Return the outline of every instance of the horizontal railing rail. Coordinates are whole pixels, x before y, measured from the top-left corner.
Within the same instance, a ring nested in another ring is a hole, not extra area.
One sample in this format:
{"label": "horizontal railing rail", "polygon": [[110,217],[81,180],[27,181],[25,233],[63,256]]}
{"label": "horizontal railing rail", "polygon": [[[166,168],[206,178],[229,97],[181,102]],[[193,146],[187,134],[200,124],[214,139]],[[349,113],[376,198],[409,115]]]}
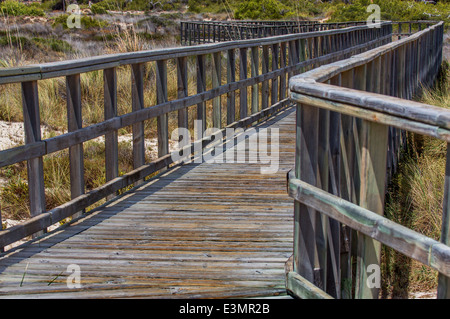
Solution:
{"label": "horizontal railing rail", "polygon": [[[181,21],[180,26],[180,40],[182,44],[189,45],[195,45],[205,43],[210,43],[248,39],[262,38],[272,36],[297,33],[318,31],[338,29],[353,26],[367,25],[367,21],[334,22],[332,23],[327,22],[294,20],[270,21],[257,21],[231,20],[229,21]],[[403,37],[408,36],[416,32],[433,25],[436,21],[420,20],[415,21],[401,21],[393,23],[393,33],[399,40]]]}
{"label": "horizontal railing rail", "polygon": [[[174,163],[169,148],[169,135],[168,114],[175,111],[178,121],[178,127],[192,129],[190,117],[201,121],[204,129],[209,125],[223,130],[227,127],[245,127],[277,112],[290,104],[287,94],[287,79],[307,69],[344,58],[390,42],[392,25],[386,21],[380,29],[358,26],[335,30],[213,44],[110,55],[7,69],[0,69],[0,84],[20,83],[25,127],[25,145],[0,151],[0,167],[27,160],[28,179],[31,219],[0,232],[0,247],[4,247],[32,235],[39,235],[52,225],[70,216],[80,216],[80,212],[102,199],[112,197],[120,190],[131,185],[137,186],[148,176],[164,169]],[[42,139],[40,128],[40,112],[38,88],[39,81],[64,76],[66,85],[66,104],[68,116],[68,132],[54,137]],[[71,198],[69,202],[54,208],[47,208],[45,194],[43,166],[43,157],[49,154],[69,149]],[[83,126],[80,76],[85,72],[103,71],[105,119],[99,123]],[[106,183],[97,188],[87,190],[84,182],[83,143],[105,135],[105,161]],[[118,131],[131,126],[133,135],[132,148],[134,170],[118,175]],[[122,115],[117,115],[117,73],[120,67],[130,71],[130,82],[132,111]],[[158,158],[150,162],[145,162],[144,121],[156,118]],[[150,62],[155,68],[155,74],[151,75],[156,87],[156,105],[144,105],[144,82],[152,80],[144,77],[144,71]],[[169,101],[167,76],[171,64],[177,73],[176,98]],[[196,143],[204,146],[210,141],[205,137],[179,146],[194,152]],[[195,78],[196,93],[188,95],[188,77]],[[222,99],[226,94],[226,107]]]}
{"label": "horizontal railing rail", "polygon": [[227,41],[262,38],[280,35],[329,30],[344,28],[352,26],[357,26],[366,25],[366,21],[359,21],[332,23],[322,23],[315,21],[261,21],[257,22],[233,20],[234,21],[182,21],[180,24],[180,40],[182,44],[189,45],[195,45],[203,43],[211,43]]}
{"label": "horizontal railing rail", "polygon": [[[442,21],[410,36],[347,59],[323,66],[291,78],[289,85],[291,92],[290,98],[297,103],[297,133],[295,170],[288,175],[288,188],[290,196],[295,199],[295,218],[293,268],[287,278],[287,288],[297,296],[347,298],[378,298],[379,285],[371,285],[371,274],[380,264],[381,243],[439,271],[438,298],[450,298],[449,278],[450,274],[450,218],[448,202],[450,195],[449,181],[450,153],[447,153],[447,164],[441,237],[439,242],[391,221],[383,216],[386,185],[398,160],[406,131],[434,137],[450,143],[450,111],[435,106],[409,101],[424,88],[432,86],[442,62],[443,26]],[[317,293],[311,294],[312,286]],[[351,260],[357,261],[354,267]]]}

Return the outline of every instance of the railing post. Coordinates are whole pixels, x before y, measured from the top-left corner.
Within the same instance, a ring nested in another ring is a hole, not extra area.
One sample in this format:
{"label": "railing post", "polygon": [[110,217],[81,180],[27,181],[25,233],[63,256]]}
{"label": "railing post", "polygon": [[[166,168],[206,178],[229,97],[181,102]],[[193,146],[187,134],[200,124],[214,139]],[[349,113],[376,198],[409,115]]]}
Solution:
{"label": "railing post", "polygon": [[[287,62],[286,51],[287,47],[286,42],[281,42],[280,49],[280,68],[284,68],[287,66]],[[286,73],[285,73],[280,76],[279,99],[281,100],[285,99],[286,95]]]}
{"label": "railing post", "polygon": [[[177,98],[180,99],[184,98],[188,96],[188,76],[187,61],[187,57],[180,57],[176,59],[177,67]],[[186,107],[178,110],[178,128],[184,128],[188,129],[188,108]],[[181,147],[185,145],[184,143],[189,143],[189,141],[183,141],[183,145],[180,145]]]}
{"label": "railing post", "polygon": [[[111,68],[103,70],[104,86],[104,112],[105,120],[113,118],[117,116],[117,81],[116,68]],[[114,130],[105,134],[105,165],[106,181],[109,181],[117,177],[119,172],[118,153],[118,131]],[[115,195],[111,195],[107,197],[108,200],[112,199]]]}
{"label": "railing post", "polygon": [[[378,123],[365,120],[360,120],[358,123],[358,138],[359,142],[357,151],[359,155],[359,168],[360,184],[358,189],[359,193],[359,206],[367,209],[380,215],[384,213],[384,203],[386,168],[386,162],[388,139],[388,127]],[[356,273],[356,278],[355,297],[361,299],[374,298],[378,298],[379,287],[369,287],[367,282],[369,269],[367,268],[372,265],[379,266],[380,262],[381,244],[367,236],[358,233],[357,246],[358,255]],[[357,86],[367,85],[367,91],[374,92],[380,88],[373,77],[373,72],[377,72],[375,61],[372,61],[372,67],[359,67],[357,72],[355,72],[355,77],[372,79],[371,83],[362,84],[357,82]],[[365,77],[363,73],[367,73]]]}
{"label": "railing post", "polygon": [[[262,82],[261,103],[261,109],[266,109],[269,105],[269,82],[270,81],[266,80]],[[269,46],[263,46],[262,49],[262,74],[268,73],[269,71]]]}
{"label": "railing post", "polygon": [[[255,77],[259,75],[259,46],[255,46],[251,48],[251,78]],[[251,88],[251,113],[253,114],[259,111],[259,95],[258,84],[254,84]]]}
{"label": "railing post", "polygon": [[[157,103],[159,104],[164,103],[168,101],[167,90],[167,60],[157,60],[156,65],[156,76],[157,98]],[[169,153],[168,136],[168,114],[166,113],[158,116],[157,121],[158,148],[158,157],[161,157]]]}
{"label": "railing post", "polygon": [[[29,144],[41,141],[40,121],[38,87],[37,81],[30,81],[28,82],[22,82],[21,86],[22,92],[22,102],[24,122],[25,138],[25,144]],[[46,205],[44,183],[43,160],[42,156],[27,161],[27,171],[29,192],[30,208],[31,217],[34,217],[46,211]],[[32,237],[35,237],[41,235],[45,232],[45,230],[37,233]]]}
{"label": "railing post", "polygon": [[[295,174],[296,178],[315,186],[317,185],[318,162],[318,138],[319,112],[317,108],[303,104],[297,104],[296,121],[296,139]],[[315,225],[316,217],[316,212],[312,209],[305,205],[295,201],[294,204],[294,271],[312,283],[316,283],[314,273],[316,257]]]}
{"label": "railing post", "polygon": [[[240,48],[239,51],[239,79],[242,80],[247,79],[248,74],[247,59],[247,48]],[[240,89],[240,118],[242,119],[248,116],[247,92],[247,87],[244,87]]]}
{"label": "railing post", "polygon": [[[187,57],[185,56],[183,57],[179,57],[176,59],[177,71],[177,98],[182,99],[188,96],[188,78]],[[178,110],[178,115],[177,113],[178,121],[178,129],[189,129],[188,114],[188,107],[183,108]],[[190,143],[190,140],[184,139],[179,135],[178,138],[178,148],[182,148]],[[205,26],[201,25],[202,29]]]}
{"label": "railing post", "polygon": [[[217,88],[221,86],[221,68],[222,70],[221,61],[221,54],[220,50],[219,52],[213,53],[213,57],[212,78],[212,87],[213,89]],[[213,128],[222,128],[221,117],[221,96],[213,98]]]}
{"label": "railing post", "polygon": [[[81,94],[81,89],[80,74],[66,76],[67,107],[68,131],[72,132],[82,128]],[[84,179],[83,144],[77,144],[69,148],[70,173],[71,189],[71,198],[73,199],[85,193]],[[72,216],[75,218],[81,216],[82,212],[78,212]]]}
{"label": "railing post", "polygon": [[[143,91],[144,85],[143,81],[144,71],[144,65],[142,62],[137,64],[132,64],[131,67],[132,106],[132,112],[140,110],[144,108],[144,96]],[[134,169],[135,169],[145,164],[145,145],[144,126],[144,122],[139,122],[132,125],[133,141],[133,165]],[[136,183],[136,184],[140,184],[143,180]]]}
{"label": "railing post", "polygon": [[[277,43],[272,45],[271,50],[272,48],[272,71],[274,71],[278,69],[279,57],[279,43],[278,45]],[[271,104],[273,105],[277,102],[279,101],[278,92],[278,77],[277,77],[272,80],[271,91]]]}
{"label": "railing post", "polygon": [[[356,202],[355,189],[355,168],[356,164],[355,151],[355,134],[353,129],[355,119],[350,116],[341,114],[340,136],[341,162],[339,181],[340,196],[344,199],[354,203]],[[352,235],[353,231],[348,227],[344,226],[341,232],[341,254],[340,258],[341,276],[341,299],[352,299],[352,287],[353,283],[352,272]],[[352,69],[341,74],[341,83],[342,87],[350,88],[354,88],[354,70]]]}
{"label": "railing post", "polygon": [[[197,90],[197,94],[201,93],[206,91],[206,76],[205,59],[205,55],[197,55]],[[202,126],[200,133],[203,134],[203,131],[206,130],[206,102],[201,102],[197,104],[197,120],[201,120]],[[202,136],[198,136],[197,139],[202,138]]]}
{"label": "railing post", "polygon": [[[235,50],[231,49],[227,51],[227,83],[232,83],[236,81]],[[232,92],[227,93],[227,125],[233,123],[235,120],[235,91],[230,91]]]}

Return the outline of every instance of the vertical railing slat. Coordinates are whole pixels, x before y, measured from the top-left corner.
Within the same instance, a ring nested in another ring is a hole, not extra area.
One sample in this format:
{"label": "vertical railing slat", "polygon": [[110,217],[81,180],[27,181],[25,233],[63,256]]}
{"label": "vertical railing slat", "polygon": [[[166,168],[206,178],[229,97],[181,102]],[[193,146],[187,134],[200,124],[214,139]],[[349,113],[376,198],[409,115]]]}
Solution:
{"label": "vertical railing slat", "polygon": [[[167,60],[157,60],[156,65],[156,77],[157,99],[158,104],[164,103],[168,101],[167,80]],[[157,117],[157,126],[158,148],[158,157],[161,157],[169,153],[168,135],[169,133],[168,122],[168,114],[166,113]]]}
{"label": "vertical railing slat", "polygon": [[[201,93],[206,91],[206,76],[205,59],[205,55],[197,55],[196,59],[197,61],[197,80],[196,78],[197,86],[197,93]],[[201,135],[206,128],[206,102],[201,102],[197,104],[197,119],[201,124],[200,132],[201,130]],[[202,136],[197,136],[197,140],[200,137]]]}
{"label": "vertical railing slat", "polygon": [[[248,56],[247,52],[247,48],[240,48],[239,51],[239,79],[242,80],[247,79],[248,75],[248,67],[247,65],[248,61],[247,56]],[[248,93],[247,87],[244,87],[240,89],[240,118],[242,119],[246,117],[247,117],[248,113],[247,92]]]}
{"label": "vertical railing slat", "polygon": [[[227,83],[232,83],[236,81],[236,71],[235,50],[231,49],[227,51]],[[235,120],[235,91],[232,91],[227,94],[227,125],[233,123]]]}
{"label": "vertical railing slat", "polygon": [[[259,75],[259,46],[255,46],[251,48],[251,78],[255,77]],[[251,86],[251,113],[253,114],[259,111],[259,88],[258,84],[255,84]]]}
{"label": "vertical railing slat", "polygon": [[[180,57],[176,59],[177,67],[177,98],[180,99],[184,98],[188,96],[188,76],[187,61],[187,57]],[[184,108],[178,110],[178,128],[184,128],[188,129],[188,108]],[[186,144],[182,143],[184,144],[180,146],[184,146]],[[183,141],[187,143],[189,141]]]}
{"label": "vertical railing slat", "polygon": [[[216,89],[221,86],[222,65],[221,60],[222,52],[218,51],[220,52],[213,53],[212,80],[212,89]],[[221,96],[218,96],[213,99],[213,128],[222,128],[221,113]]]}
{"label": "vertical railing slat", "polygon": [[[113,118],[117,116],[117,79],[116,68],[104,69],[103,75],[104,79],[104,112],[105,120]],[[109,181],[117,177],[119,172],[118,147],[118,130],[108,132],[105,136],[105,167],[106,181]],[[108,199],[110,199],[114,196],[109,196]]]}
{"label": "vertical railing slat", "polygon": [[[82,128],[81,92],[81,81],[80,74],[66,76],[67,107],[68,131],[72,132]],[[73,199],[85,193],[84,176],[83,144],[77,144],[69,148],[70,175],[71,187],[71,198]],[[82,212],[79,212],[73,215],[74,218],[81,216]]]}
{"label": "vertical railing slat", "polygon": [[[21,82],[22,98],[22,104],[24,121],[25,139],[25,144],[30,144],[36,142],[41,141],[40,118],[39,108],[38,85],[37,81]],[[46,206],[44,182],[43,159],[41,156],[27,161],[27,174],[29,191],[30,209],[31,218],[46,211]],[[35,234],[35,236],[40,235],[47,230],[44,230]]]}
{"label": "vertical railing slat", "polygon": [[[296,115],[296,149],[295,176],[303,181],[315,186],[317,185],[318,161],[318,139],[319,113],[317,108],[303,104],[298,104]],[[315,220],[316,212],[307,206],[296,201],[294,204],[294,234],[296,234],[294,238],[294,270],[308,281],[314,283],[315,251],[316,251],[315,232]]]}
{"label": "vertical railing slat", "polygon": [[[270,81],[266,80],[262,82],[261,91],[261,109],[266,109],[269,105],[269,82]],[[262,49],[262,74],[268,73],[269,71],[269,46],[263,46]]]}
{"label": "vertical railing slat", "polygon": [[[143,63],[131,64],[131,77],[132,99],[132,112],[140,110],[144,108],[144,69],[145,65]],[[133,145],[133,165],[134,169],[135,169],[145,164],[145,145],[144,126],[144,122],[139,122],[132,125]],[[136,184],[138,184],[144,181],[141,181]]]}

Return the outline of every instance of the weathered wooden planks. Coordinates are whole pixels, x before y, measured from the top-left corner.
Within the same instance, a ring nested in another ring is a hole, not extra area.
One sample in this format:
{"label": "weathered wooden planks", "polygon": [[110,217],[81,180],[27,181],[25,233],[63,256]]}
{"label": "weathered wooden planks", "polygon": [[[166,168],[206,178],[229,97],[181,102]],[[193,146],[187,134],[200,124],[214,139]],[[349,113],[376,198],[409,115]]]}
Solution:
{"label": "weathered wooden planks", "polygon": [[[284,264],[292,252],[292,202],[286,193],[285,180],[286,173],[293,166],[294,152],[294,109],[284,109],[281,114],[260,124],[258,128],[280,129],[279,148],[281,153],[278,173],[271,175],[260,175],[261,163],[188,164],[174,167],[136,188],[131,192],[119,197],[64,229],[0,257],[0,296],[4,298],[18,297],[31,298],[112,298],[116,297],[175,298],[220,298],[276,295],[285,293],[285,281]],[[66,286],[66,281],[70,273],[66,271],[69,264],[78,264],[81,270],[81,289],[71,289]],[[28,268],[20,288],[26,264]],[[249,154],[252,148],[246,147]]]}

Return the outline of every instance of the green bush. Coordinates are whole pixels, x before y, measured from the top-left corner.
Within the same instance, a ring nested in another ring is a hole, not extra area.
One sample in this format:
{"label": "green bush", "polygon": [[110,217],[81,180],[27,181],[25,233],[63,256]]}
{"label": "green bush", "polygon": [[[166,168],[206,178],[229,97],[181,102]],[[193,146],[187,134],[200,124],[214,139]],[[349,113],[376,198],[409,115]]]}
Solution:
{"label": "green bush", "polygon": [[107,13],[107,10],[114,11],[121,11],[125,9],[126,5],[126,1],[124,0],[105,0],[92,4],[91,9],[94,14],[103,14]]}
{"label": "green bush", "polygon": [[275,20],[289,17],[294,15],[294,14],[289,7],[275,0],[252,0],[250,1],[245,1],[240,3],[235,13],[235,18],[238,19],[261,20]]}
{"label": "green bush", "polygon": [[73,52],[73,49],[71,45],[67,42],[63,40],[51,38],[45,38],[35,37],[31,39],[37,46],[38,47],[43,50],[51,50],[57,52]]}
{"label": "green bush", "polygon": [[[103,28],[109,25],[108,22],[101,20],[96,19],[92,17],[86,16],[81,16],[81,27],[86,29],[93,28]],[[57,16],[54,20],[52,26],[55,27],[58,25],[62,25],[63,29],[68,29],[67,20],[69,16],[68,14],[64,14]]]}
{"label": "green bush", "polygon": [[107,13],[107,9],[99,3],[95,3],[93,4],[92,4],[91,8],[90,8],[93,14],[105,14]]}
{"label": "green bush", "polygon": [[46,14],[45,13],[42,9],[35,5],[26,5],[17,1],[11,0],[6,0],[0,4],[0,10],[2,15],[5,16],[43,16]]}
{"label": "green bush", "polygon": [[[450,4],[446,3],[440,2],[435,5],[420,2],[395,0],[374,0],[373,3],[380,6],[381,20],[401,21],[424,20],[441,20],[449,22],[450,8]],[[331,22],[360,21],[366,20],[372,12],[367,12],[367,7],[371,4],[371,0],[354,0],[351,5],[340,2],[335,2],[329,6],[327,15],[331,18]]]}

